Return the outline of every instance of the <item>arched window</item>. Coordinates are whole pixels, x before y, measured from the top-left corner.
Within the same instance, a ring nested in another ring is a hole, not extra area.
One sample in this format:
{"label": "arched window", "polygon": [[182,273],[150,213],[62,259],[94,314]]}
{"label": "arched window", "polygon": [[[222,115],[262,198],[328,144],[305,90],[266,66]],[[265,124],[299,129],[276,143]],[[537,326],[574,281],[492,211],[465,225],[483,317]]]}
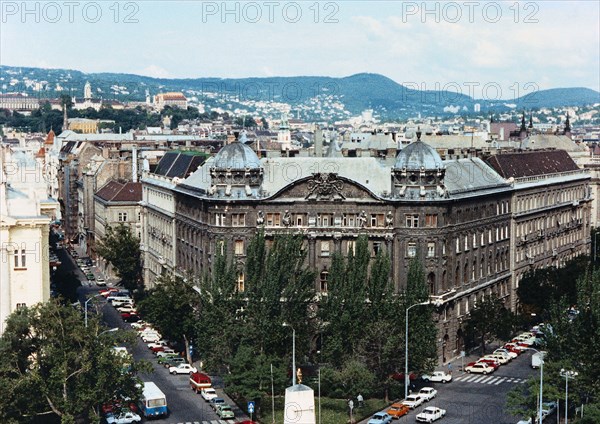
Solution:
{"label": "arched window", "polygon": [[325,270],[320,273],[320,292],[323,293],[327,293],[328,289],[327,282],[328,284],[328,274],[329,274],[327,270]]}
{"label": "arched window", "polygon": [[434,295],[435,293],[435,274],[432,272],[428,274],[427,278],[429,293],[430,295]]}

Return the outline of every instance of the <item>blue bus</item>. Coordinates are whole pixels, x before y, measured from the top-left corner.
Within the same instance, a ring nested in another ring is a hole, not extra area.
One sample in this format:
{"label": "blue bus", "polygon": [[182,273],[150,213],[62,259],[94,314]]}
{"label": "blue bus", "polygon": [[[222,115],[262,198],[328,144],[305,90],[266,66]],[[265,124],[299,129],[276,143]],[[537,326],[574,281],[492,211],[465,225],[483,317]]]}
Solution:
{"label": "blue bus", "polygon": [[140,409],[145,418],[150,418],[162,416],[166,416],[168,413],[166,396],[158,387],[154,382],[143,382],[143,391],[142,396],[140,399]]}

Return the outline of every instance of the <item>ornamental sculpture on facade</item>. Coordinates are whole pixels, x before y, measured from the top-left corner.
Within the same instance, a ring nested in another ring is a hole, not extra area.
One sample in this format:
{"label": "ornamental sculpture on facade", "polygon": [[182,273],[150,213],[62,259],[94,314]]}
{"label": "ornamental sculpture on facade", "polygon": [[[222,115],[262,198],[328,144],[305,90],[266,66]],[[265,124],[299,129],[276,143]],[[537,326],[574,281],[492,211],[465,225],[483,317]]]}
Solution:
{"label": "ornamental sculpture on facade", "polygon": [[308,193],[305,199],[318,200],[322,200],[345,199],[345,196],[342,194],[343,184],[336,173],[315,173],[312,178],[308,183]]}

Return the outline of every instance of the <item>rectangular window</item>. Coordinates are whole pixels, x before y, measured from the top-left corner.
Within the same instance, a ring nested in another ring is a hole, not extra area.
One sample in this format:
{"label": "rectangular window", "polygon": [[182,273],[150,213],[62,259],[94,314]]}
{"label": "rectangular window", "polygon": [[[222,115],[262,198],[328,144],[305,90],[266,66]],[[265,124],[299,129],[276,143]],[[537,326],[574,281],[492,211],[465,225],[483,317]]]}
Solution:
{"label": "rectangular window", "polygon": [[412,228],[416,228],[419,227],[419,215],[417,214],[407,214],[405,215],[406,227]]}
{"label": "rectangular window", "polygon": [[19,268],[19,250],[14,250],[14,256],[13,254],[14,260],[14,268]]}
{"label": "rectangular window", "polygon": [[342,217],[342,226],[349,227],[355,227],[355,223],[356,215],[354,214],[343,214]]}
{"label": "rectangular window", "polygon": [[215,225],[218,226],[225,226],[226,213],[216,213],[215,216]]}
{"label": "rectangular window", "polygon": [[26,303],[17,303],[16,305],[16,309],[17,311],[20,310],[24,309],[26,307]]}
{"label": "rectangular window", "polygon": [[348,254],[352,253],[353,255],[355,254],[356,242],[357,241],[351,240],[347,242],[347,254]]}
{"label": "rectangular window", "polygon": [[239,214],[232,214],[232,226],[245,226],[245,214],[243,213]]}
{"label": "rectangular window", "polygon": [[488,232],[488,244],[492,244],[492,231],[491,228]]}
{"label": "rectangular window", "polygon": [[296,225],[300,227],[303,226],[304,218],[302,214],[298,214],[297,216],[296,214]]}
{"label": "rectangular window", "polygon": [[14,269],[26,269],[27,265],[26,258],[26,250],[21,248],[20,252],[17,248],[17,250],[14,250]]}
{"label": "rectangular window", "polygon": [[459,253],[460,251],[460,239],[458,236],[456,239],[456,253]]}
{"label": "rectangular window", "polygon": [[438,218],[437,214],[426,214],[425,217],[425,226],[428,227],[437,227],[438,222]]}
{"label": "rectangular window", "polygon": [[382,247],[382,243],[380,242],[373,242],[373,255],[375,256],[381,251]]}
{"label": "rectangular window", "polygon": [[417,250],[416,243],[412,242],[409,242],[407,248],[407,256],[411,258],[416,257],[417,253]]}
{"label": "rectangular window", "polygon": [[476,248],[477,246],[477,236],[474,232],[473,234],[472,237],[472,244],[473,248]]}
{"label": "rectangular window", "polygon": [[244,255],[244,241],[242,240],[236,240],[235,243],[235,255]]}
{"label": "rectangular window", "polygon": [[464,250],[467,251],[468,251],[468,237],[466,234],[464,237]]}
{"label": "rectangular window", "polygon": [[330,214],[319,214],[321,213],[317,214],[317,226],[326,227],[327,227],[333,224],[333,216]]}
{"label": "rectangular window", "polygon": [[329,256],[330,254],[330,242],[328,241],[321,241],[320,245],[321,249],[321,256]]}
{"label": "rectangular window", "polygon": [[340,226],[342,225],[342,217],[340,216],[335,216],[334,219],[334,225],[339,227]]}
{"label": "rectangular window", "polygon": [[328,289],[327,285],[328,279],[328,272],[326,271],[324,271],[320,273],[320,292],[323,293],[327,293]]}
{"label": "rectangular window", "polygon": [[220,255],[224,255],[225,253],[225,241],[223,240],[218,240],[216,246],[216,253],[217,251]]}
{"label": "rectangular window", "polygon": [[278,227],[281,225],[280,217],[280,213],[267,213],[266,224],[267,226],[271,226]]}
{"label": "rectangular window", "polygon": [[427,257],[432,258],[436,256],[436,251],[435,253],[436,247],[436,246],[435,242],[428,242],[427,247]]}
{"label": "rectangular window", "polygon": [[373,227],[384,227],[384,214],[371,214],[370,221],[370,226]]}
{"label": "rectangular window", "polygon": [[484,232],[481,232],[480,238],[481,240],[480,244],[481,246],[485,246],[485,241]]}
{"label": "rectangular window", "polygon": [[127,213],[125,212],[119,212],[118,215],[118,221],[121,222],[127,222],[128,218]]}
{"label": "rectangular window", "polygon": [[237,284],[237,289],[240,293],[244,292],[245,288],[245,276],[243,272],[239,274],[238,273]]}

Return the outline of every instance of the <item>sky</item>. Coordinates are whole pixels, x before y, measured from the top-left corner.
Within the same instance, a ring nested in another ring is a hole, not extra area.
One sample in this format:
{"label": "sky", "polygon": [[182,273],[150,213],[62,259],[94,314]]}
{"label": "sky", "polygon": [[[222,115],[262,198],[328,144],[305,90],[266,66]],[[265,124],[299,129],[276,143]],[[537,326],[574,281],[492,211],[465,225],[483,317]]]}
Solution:
{"label": "sky", "polygon": [[600,90],[600,1],[472,1],[442,2],[403,1],[263,1],[237,2],[203,1],[71,1],[29,2],[0,0],[0,65],[75,69],[87,72],[118,72],[170,78],[289,76],[310,75],[341,77],[363,72],[378,73],[414,88],[431,89],[446,88],[479,98],[513,98],[540,89],[567,87],[585,87]]}

